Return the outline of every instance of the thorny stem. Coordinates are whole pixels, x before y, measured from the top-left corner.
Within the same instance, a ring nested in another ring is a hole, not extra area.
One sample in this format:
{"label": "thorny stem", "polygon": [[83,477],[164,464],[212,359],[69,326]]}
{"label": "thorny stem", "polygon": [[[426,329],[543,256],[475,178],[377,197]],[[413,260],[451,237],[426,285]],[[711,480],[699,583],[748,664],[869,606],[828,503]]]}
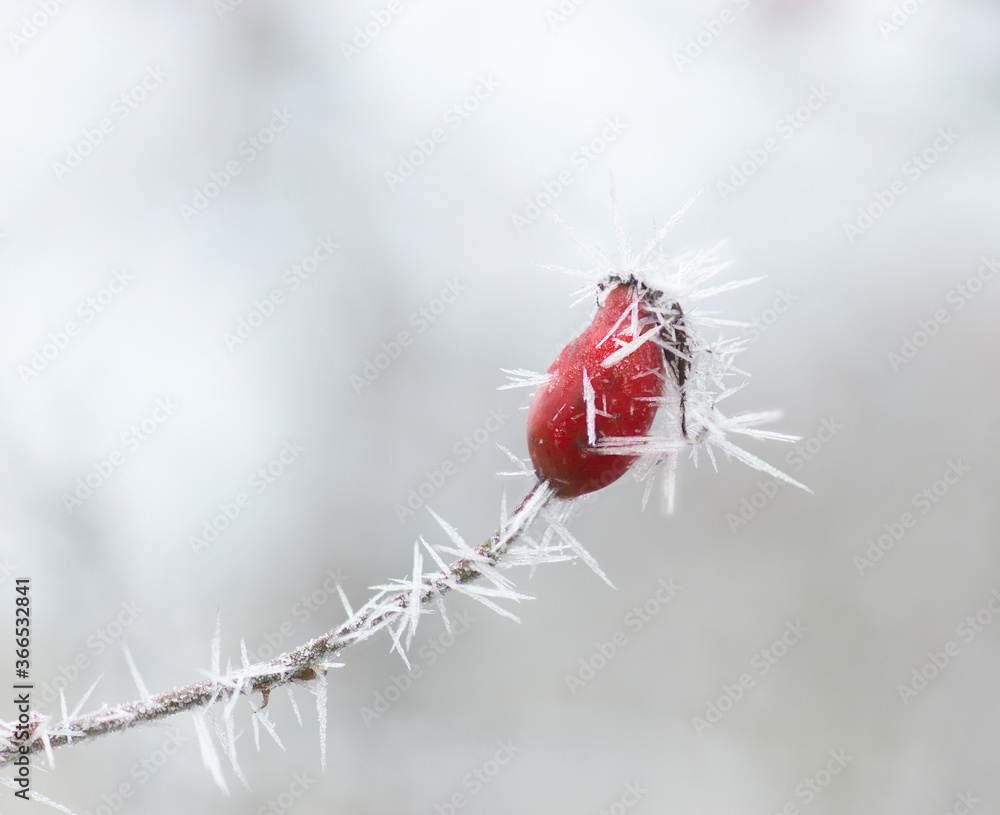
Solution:
{"label": "thorny stem", "polygon": [[[262,692],[265,702],[270,691],[283,685],[315,679],[324,662],[356,642],[367,638],[372,631],[407,609],[412,602],[413,592],[402,591],[376,605],[370,602],[340,626],[288,653],[254,666],[243,667],[228,674],[178,688],[146,699],[99,710],[59,723],[54,729],[58,730],[46,739],[35,736],[25,745],[14,742],[0,750],[0,767],[9,765],[18,755],[31,754],[50,748],[79,743],[110,733],[148,724],[178,713],[229,699],[236,693]],[[502,527],[476,549],[475,553],[492,566],[497,565],[512,543],[516,541],[551,498],[551,493],[543,495],[539,506],[522,518],[522,513],[539,491],[547,488],[537,482]],[[421,605],[451,590],[449,582],[463,584],[474,581],[483,575],[472,558],[460,558],[449,565],[447,571],[423,578],[425,589],[420,597]]]}

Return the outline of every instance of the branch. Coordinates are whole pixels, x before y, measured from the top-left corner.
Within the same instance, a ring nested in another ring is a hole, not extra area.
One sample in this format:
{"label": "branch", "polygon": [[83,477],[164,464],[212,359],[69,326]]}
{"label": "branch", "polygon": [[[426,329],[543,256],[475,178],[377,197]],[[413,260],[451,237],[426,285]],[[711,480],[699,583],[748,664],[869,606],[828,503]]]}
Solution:
{"label": "branch", "polygon": [[[537,482],[511,516],[502,518],[499,530],[474,550],[466,544],[452,527],[434,515],[458,548],[446,550],[462,555],[448,566],[424,540],[420,540],[441,569],[425,577],[422,572],[422,559],[419,544],[415,546],[413,578],[378,587],[380,591],[339,627],[279,657],[253,665],[245,664],[239,669],[220,675],[218,663],[218,642],[213,643],[212,678],[112,708],[104,707],[89,714],[66,716],[59,724],[32,711],[31,735],[26,745],[9,737],[0,741],[0,768],[9,764],[19,755],[45,751],[52,762],[52,748],[79,743],[110,733],[125,730],[244,694],[262,692],[265,705],[270,691],[283,685],[317,679],[331,665],[330,659],[351,645],[369,638],[382,628],[388,628],[397,651],[407,660],[401,637],[406,632],[406,647],[414,634],[421,606],[434,600],[444,612],[441,596],[453,590],[461,591],[508,616],[514,616],[491,601],[488,596],[524,599],[495,568],[553,497],[550,487]],[[566,546],[583,551],[575,541],[566,542],[567,530],[545,512],[562,541],[558,546],[536,549],[533,561],[567,559],[562,553]],[[482,588],[474,592],[464,586],[485,576],[497,589]],[[402,620],[394,632],[390,624]]]}

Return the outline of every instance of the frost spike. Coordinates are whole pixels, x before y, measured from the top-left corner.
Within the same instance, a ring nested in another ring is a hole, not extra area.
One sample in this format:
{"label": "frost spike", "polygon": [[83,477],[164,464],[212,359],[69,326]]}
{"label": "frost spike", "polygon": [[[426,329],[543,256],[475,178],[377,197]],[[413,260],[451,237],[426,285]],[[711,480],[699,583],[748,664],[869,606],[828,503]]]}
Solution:
{"label": "frost spike", "polygon": [[614,352],[601,362],[602,367],[611,367],[631,354],[648,341],[655,338],[659,332],[659,328],[654,326]]}
{"label": "frost spike", "polygon": [[81,698],[67,720],[74,718],[77,716],[84,705],[105,674],[102,672]]}
{"label": "frost spike", "polygon": [[[144,703],[148,703],[151,697],[149,692],[140,674],[129,649],[123,639],[120,642],[129,670]],[[64,718],[69,718],[65,714],[64,710]]]}
{"label": "frost spike", "polygon": [[585,368],[582,373],[583,383],[583,392],[585,403],[586,412],[587,440],[589,445],[593,447],[597,444],[596,430],[595,428],[596,420],[595,393]]}
{"label": "frost spike", "polygon": [[301,727],[303,722],[299,708],[295,699],[294,694],[290,685],[285,686],[295,716]]}
{"label": "frost spike", "polygon": [[324,673],[318,674],[318,682],[316,691],[317,707],[319,726],[321,768],[325,771],[326,751],[327,723],[327,681]]}
{"label": "frost spike", "polygon": [[336,583],[336,587],[339,597],[348,617],[353,617],[354,613],[346,595],[339,581]]}
{"label": "frost spike", "polygon": [[599,566],[593,557],[561,522],[554,518],[549,511],[543,510],[542,514],[556,533],[604,582],[612,588],[616,588]]}
{"label": "frost spike", "polygon": [[229,796],[229,791],[222,773],[219,757],[205,723],[201,712],[196,712],[193,716],[195,729],[204,765],[209,771],[217,785],[225,795]]}
{"label": "frost spike", "polygon": [[221,669],[221,609],[217,611],[216,626],[211,645],[211,670],[212,676],[219,676]]}

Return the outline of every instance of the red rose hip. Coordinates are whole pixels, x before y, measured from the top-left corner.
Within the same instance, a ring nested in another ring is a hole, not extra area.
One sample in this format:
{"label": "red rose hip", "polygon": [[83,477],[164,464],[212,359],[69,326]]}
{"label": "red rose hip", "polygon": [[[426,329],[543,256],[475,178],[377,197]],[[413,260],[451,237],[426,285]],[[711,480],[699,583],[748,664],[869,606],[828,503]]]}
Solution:
{"label": "red rose hip", "polygon": [[[665,354],[655,341],[656,323],[631,284],[618,284],[608,292],[591,325],[564,349],[548,371],[549,378],[534,395],[527,417],[528,449],[538,478],[547,481],[559,498],[573,498],[599,489],[622,477],[638,455],[600,453],[593,445],[606,437],[641,437],[647,434],[654,419],[665,380]],[[654,335],[623,355],[615,352],[650,332]],[[592,388],[594,402],[588,411],[588,393]],[[603,364],[614,354],[610,365]],[[632,306],[637,310],[633,321]]]}

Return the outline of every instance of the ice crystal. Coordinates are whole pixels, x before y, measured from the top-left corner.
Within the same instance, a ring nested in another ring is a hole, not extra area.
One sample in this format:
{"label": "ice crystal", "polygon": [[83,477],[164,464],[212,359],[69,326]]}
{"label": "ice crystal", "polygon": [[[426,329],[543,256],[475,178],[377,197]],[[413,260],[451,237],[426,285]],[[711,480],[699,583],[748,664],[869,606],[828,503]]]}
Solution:
{"label": "ice crystal", "polygon": [[[31,790],[27,793],[29,798],[64,813],[67,815],[77,815],[77,813],[61,804],[52,800],[35,790]],[[17,791],[18,787],[14,780],[0,775],[0,782]]]}

